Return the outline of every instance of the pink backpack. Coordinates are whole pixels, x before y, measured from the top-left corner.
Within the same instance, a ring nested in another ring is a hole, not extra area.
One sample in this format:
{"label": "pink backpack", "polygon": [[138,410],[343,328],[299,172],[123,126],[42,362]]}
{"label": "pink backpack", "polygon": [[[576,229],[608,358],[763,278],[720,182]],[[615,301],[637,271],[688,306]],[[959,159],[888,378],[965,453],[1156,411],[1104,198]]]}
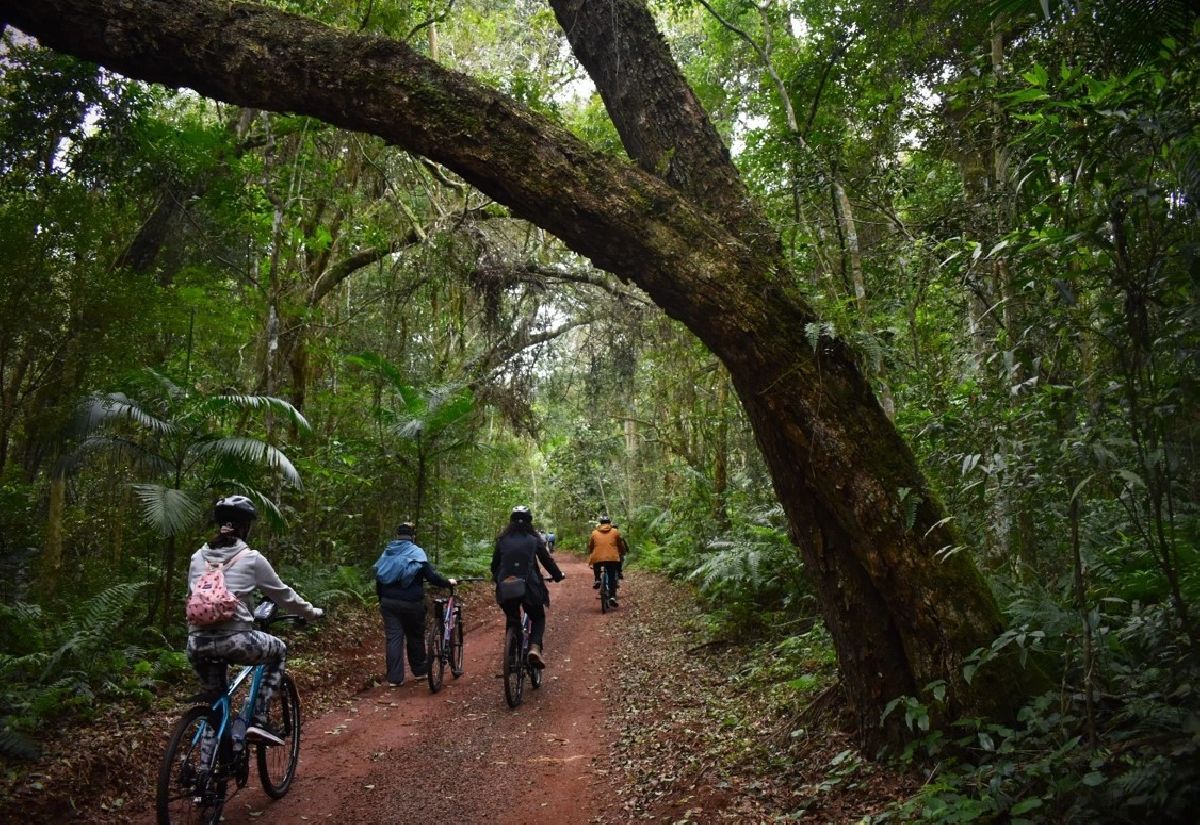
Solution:
{"label": "pink backpack", "polygon": [[195,582],[186,604],[186,614],[188,622],[194,625],[205,626],[228,621],[236,616],[239,599],[227,589],[223,572],[233,565],[247,550],[242,550],[223,564],[207,563],[207,571]]}

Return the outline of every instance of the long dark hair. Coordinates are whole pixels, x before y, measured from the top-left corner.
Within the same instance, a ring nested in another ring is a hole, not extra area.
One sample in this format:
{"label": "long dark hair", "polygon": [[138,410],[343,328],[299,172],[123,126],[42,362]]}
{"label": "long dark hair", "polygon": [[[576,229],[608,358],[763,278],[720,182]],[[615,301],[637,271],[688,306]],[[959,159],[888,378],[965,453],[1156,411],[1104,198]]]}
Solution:
{"label": "long dark hair", "polygon": [[498,539],[513,535],[531,535],[536,533],[533,527],[532,521],[527,521],[523,519],[516,519],[509,521],[503,531],[499,534]]}
{"label": "long dark hair", "polygon": [[244,541],[248,536],[250,528],[250,522],[228,522],[219,526],[217,534],[208,541],[208,547],[215,549],[235,545],[239,539]]}

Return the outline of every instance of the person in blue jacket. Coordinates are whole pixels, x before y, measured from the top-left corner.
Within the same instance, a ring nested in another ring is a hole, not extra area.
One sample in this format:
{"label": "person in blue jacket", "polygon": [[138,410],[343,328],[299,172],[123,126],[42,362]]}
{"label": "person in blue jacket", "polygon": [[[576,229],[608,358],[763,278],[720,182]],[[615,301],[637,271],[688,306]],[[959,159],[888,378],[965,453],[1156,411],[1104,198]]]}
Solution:
{"label": "person in blue jacket", "polygon": [[414,677],[424,676],[428,669],[424,639],[426,611],[424,585],[426,581],[440,587],[449,587],[457,584],[457,580],[444,578],[430,563],[423,549],[415,544],[415,527],[406,521],[396,528],[396,538],[390,541],[375,564],[376,588],[385,629],[386,680],[393,688],[404,682],[404,654],[406,646],[409,666]]}

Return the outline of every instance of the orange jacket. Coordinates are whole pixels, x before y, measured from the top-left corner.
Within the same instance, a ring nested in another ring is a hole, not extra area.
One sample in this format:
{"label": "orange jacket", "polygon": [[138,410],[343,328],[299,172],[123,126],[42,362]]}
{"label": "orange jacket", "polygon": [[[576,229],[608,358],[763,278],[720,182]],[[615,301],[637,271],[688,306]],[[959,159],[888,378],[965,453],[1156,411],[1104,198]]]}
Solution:
{"label": "orange jacket", "polygon": [[601,524],[592,532],[588,542],[589,555],[587,561],[588,565],[603,562],[617,562],[621,560],[623,553],[624,542],[619,530],[615,529],[609,524]]}

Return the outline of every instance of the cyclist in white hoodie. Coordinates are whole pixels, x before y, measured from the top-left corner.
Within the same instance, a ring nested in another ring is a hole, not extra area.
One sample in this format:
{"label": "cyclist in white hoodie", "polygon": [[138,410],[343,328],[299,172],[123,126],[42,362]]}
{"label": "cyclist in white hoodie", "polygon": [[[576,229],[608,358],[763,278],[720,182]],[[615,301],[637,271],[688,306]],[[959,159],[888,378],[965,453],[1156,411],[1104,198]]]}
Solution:
{"label": "cyclist in white hoodie", "polygon": [[226,589],[238,599],[236,615],[228,621],[204,626],[189,624],[187,654],[207,694],[214,696],[225,690],[228,664],[264,665],[264,673],[251,724],[247,729],[246,738],[279,745],[284,740],[267,723],[267,708],[282,679],[287,651],[286,644],[274,635],[255,629],[252,611],[255,589],[260,590],[283,611],[306,618],[318,619],[324,612],[303,599],[290,587],[282,582],[267,559],[245,543],[257,514],[252,502],[244,496],[231,496],[217,501],[213,512],[219,533],[192,556],[189,573],[189,593],[205,572],[215,565],[233,563],[223,570]]}

